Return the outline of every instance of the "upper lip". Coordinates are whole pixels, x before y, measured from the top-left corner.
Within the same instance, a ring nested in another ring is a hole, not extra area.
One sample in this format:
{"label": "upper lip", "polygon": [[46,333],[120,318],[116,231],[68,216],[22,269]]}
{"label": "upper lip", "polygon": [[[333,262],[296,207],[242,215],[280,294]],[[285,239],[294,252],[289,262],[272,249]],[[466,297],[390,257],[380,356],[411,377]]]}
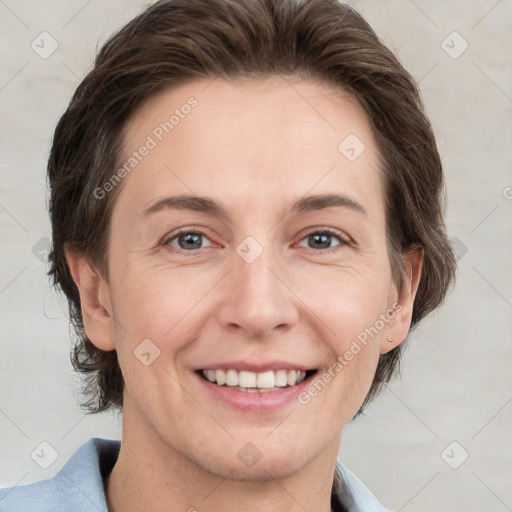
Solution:
{"label": "upper lip", "polygon": [[298,370],[302,371],[315,370],[316,368],[311,366],[307,366],[299,363],[295,363],[287,361],[271,361],[258,363],[239,360],[237,361],[231,361],[220,363],[209,364],[201,367],[200,370],[222,370],[233,369],[237,371],[249,371],[257,373],[261,373],[266,371],[289,370]]}

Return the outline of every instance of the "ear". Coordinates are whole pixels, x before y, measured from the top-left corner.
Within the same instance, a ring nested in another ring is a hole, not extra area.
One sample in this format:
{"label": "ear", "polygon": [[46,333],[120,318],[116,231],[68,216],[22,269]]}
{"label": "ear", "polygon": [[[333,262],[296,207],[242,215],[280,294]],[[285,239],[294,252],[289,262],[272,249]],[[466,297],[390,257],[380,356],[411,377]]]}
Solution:
{"label": "ear", "polygon": [[73,279],[77,287],[80,297],[81,307],[85,331],[88,337],[95,346],[101,350],[108,351],[115,349],[115,340],[113,326],[113,319],[110,298],[110,292],[108,284],[91,266],[87,258],[82,254],[74,250],[67,247],[65,250],[65,256]]}
{"label": "ear", "polygon": [[385,332],[381,341],[380,353],[383,354],[388,352],[404,341],[409,331],[411,323],[414,303],[420,280],[423,263],[424,250],[420,247],[414,247],[405,253],[402,258],[406,274],[401,287],[395,291],[397,297],[396,302],[390,307],[397,306],[393,309],[394,315]]}

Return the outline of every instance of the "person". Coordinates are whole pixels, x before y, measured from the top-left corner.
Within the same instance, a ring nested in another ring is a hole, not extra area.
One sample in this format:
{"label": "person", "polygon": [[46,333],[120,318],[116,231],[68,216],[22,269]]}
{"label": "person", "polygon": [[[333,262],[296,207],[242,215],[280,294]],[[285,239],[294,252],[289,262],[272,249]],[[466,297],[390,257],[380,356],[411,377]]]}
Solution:
{"label": "person", "polygon": [[72,356],[75,369],[84,375],[84,407],[89,413],[122,410],[122,442],[93,438],[82,446],[53,479],[0,491],[1,510],[198,511],[387,511],[367,487],[337,457],[344,427],[364,410],[395,372],[409,331],[442,303],[455,277],[455,258],[444,229],[444,172],[416,82],[355,9],[334,0],[159,0],[107,40],[56,127],[48,165],[52,243],[50,274],[69,300],[70,317],[78,337]]}

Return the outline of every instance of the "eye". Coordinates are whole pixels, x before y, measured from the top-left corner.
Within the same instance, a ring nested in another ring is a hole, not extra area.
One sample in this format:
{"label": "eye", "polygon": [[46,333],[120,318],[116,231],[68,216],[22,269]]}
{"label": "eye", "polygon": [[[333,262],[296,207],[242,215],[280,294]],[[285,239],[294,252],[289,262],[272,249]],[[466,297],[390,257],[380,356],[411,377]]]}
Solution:
{"label": "eye", "polygon": [[[306,242],[306,247],[319,250],[319,252],[334,249],[339,246],[349,245],[351,243],[348,239],[332,229],[326,228],[321,230],[313,231],[306,235],[299,244],[299,246],[303,246],[302,241]],[[332,242],[339,242],[332,245]]]}
{"label": "eye", "polygon": [[164,239],[161,245],[169,246],[185,251],[191,251],[203,248],[202,244],[204,239],[209,240],[205,233],[197,229],[187,229],[179,232],[168,238]]}
{"label": "eye", "polygon": [[[336,231],[329,228],[325,228],[320,230],[312,231],[304,237],[298,245],[312,249],[318,249],[318,252],[331,252],[337,248],[350,244],[348,237],[344,236]],[[191,252],[207,247],[203,245],[205,240],[210,242],[209,246],[215,245],[201,229],[188,229],[178,232],[163,240],[162,245],[171,247],[179,251],[184,251]],[[308,245],[303,246],[304,242]]]}

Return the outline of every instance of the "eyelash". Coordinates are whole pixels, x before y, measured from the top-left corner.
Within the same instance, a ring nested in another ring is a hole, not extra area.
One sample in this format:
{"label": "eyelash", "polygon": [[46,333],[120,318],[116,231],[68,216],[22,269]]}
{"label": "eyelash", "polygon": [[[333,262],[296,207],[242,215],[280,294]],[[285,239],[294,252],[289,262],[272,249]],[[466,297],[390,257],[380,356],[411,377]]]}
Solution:
{"label": "eyelash", "polygon": [[[338,239],[340,243],[337,245],[328,248],[315,250],[314,248],[308,247],[307,248],[322,254],[333,252],[345,246],[351,246],[352,244],[350,239],[346,236],[341,235],[339,232],[331,228],[320,229],[312,230],[304,235],[300,241],[307,239],[310,235],[327,235],[332,236]],[[201,228],[188,228],[177,232],[170,237],[164,238],[161,244],[164,246],[170,247],[177,252],[193,254],[202,249],[196,249],[186,250],[176,247],[170,245],[170,243],[181,235],[194,234],[201,235],[209,240],[208,236]]]}

